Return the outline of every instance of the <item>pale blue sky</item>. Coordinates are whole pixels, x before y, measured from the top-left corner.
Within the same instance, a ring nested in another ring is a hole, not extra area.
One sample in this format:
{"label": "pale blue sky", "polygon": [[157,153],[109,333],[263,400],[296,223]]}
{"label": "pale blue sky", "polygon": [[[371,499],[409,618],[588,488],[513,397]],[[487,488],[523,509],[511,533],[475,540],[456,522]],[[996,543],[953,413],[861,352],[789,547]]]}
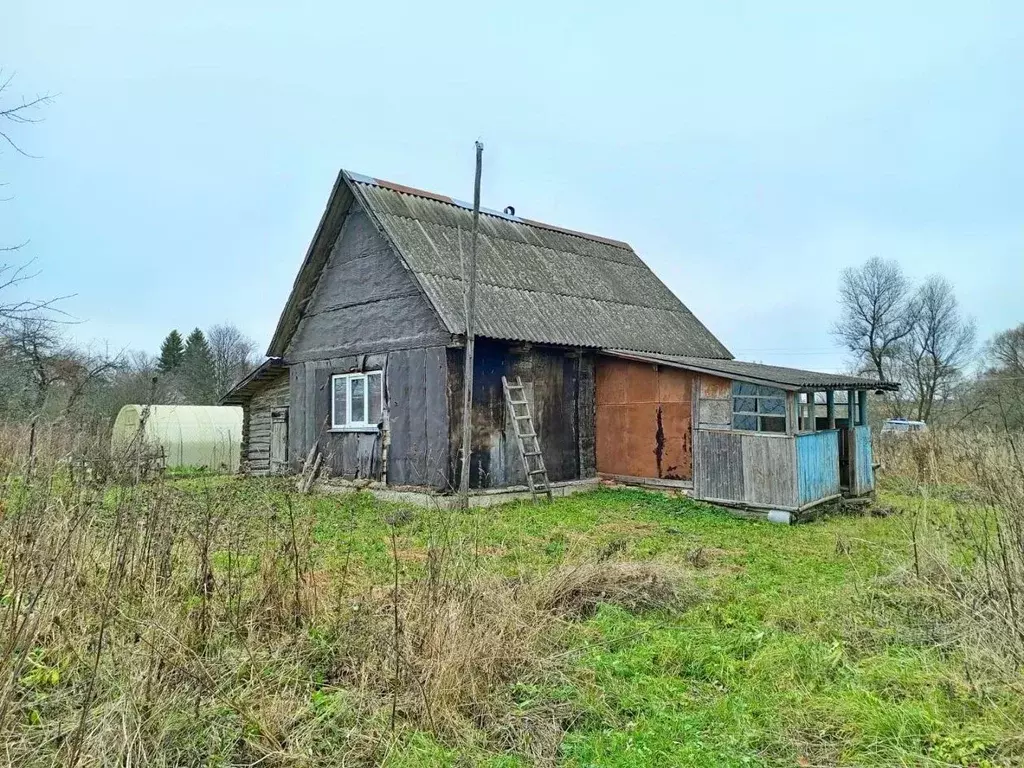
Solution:
{"label": "pale blue sky", "polygon": [[829,370],[844,364],[826,331],[835,314],[839,270],[874,255],[898,259],[912,278],[939,271],[949,277],[983,337],[1024,320],[1024,2],[944,2],[464,3],[180,2],[154,10],[147,3],[8,0],[0,17],[0,65],[16,71],[19,91],[59,93],[42,122],[16,134],[36,160],[0,153],[0,176],[14,200],[0,204],[0,234],[5,242],[32,239],[25,252],[44,271],[32,287],[39,296],[75,292],[66,309],[87,321],[72,330],[79,339],[154,350],[168,330],[232,320],[265,348],[340,166],[471,200],[474,139],[485,142],[484,204],[497,209],[513,203],[520,215],[626,240],[738,357]]}

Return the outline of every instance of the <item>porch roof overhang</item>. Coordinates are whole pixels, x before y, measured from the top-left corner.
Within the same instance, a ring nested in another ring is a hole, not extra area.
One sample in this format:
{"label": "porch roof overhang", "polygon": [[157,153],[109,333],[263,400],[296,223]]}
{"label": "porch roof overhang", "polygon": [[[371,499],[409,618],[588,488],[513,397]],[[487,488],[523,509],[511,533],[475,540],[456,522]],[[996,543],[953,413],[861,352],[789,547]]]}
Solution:
{"label": "porch roof overhang", "polygon": [[242,405],[248,402],[259,389],[262,382],[277,375],[281,371],[286,369],[284,362],[279,358],[269,358],[257,367],[222,397],[219,402],[220,405]]}
{"label": "porch roof overhang", "polygon": [[826,373],[734,360],[666,355],[638,352],[622,349],[602,349],[601,354],[614,357],[687,370],[797,392],[808,392],[836,390],[872,390],[895,391],[899,389],[899,383],[880,381],[868,378]]}

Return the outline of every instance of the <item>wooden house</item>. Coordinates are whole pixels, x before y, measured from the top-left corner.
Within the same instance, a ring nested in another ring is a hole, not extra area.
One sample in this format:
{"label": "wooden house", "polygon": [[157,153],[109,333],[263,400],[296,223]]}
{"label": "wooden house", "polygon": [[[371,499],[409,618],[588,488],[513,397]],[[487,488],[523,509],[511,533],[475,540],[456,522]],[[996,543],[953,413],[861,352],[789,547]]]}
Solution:
{"label": "wooden house", "polygon": [[[523,489],[527,479],[501,377],[521,377],[551,486],[600,477],[683,488],[698,498],[773,509],[799,510],[846,492],[859,495],[874,487],[866,392],[895,386],[883,382],[735,361],[727,349],[648,268],[628,244],[485,209],[480,216],[470,484],[473,489]],[[331,475],[367,481],[377,488],[404,488],[444,495],[458,486],[465,339],[462,264],[470,246],[472,206],[448,197],[344,171],[340,172],[268,349],[270,359],[227,395],[222,402],[244,406],[243,459],[251,473],[294,473],[315,447]],[[817,416],[814,393],[827,393],[827,416]]]}

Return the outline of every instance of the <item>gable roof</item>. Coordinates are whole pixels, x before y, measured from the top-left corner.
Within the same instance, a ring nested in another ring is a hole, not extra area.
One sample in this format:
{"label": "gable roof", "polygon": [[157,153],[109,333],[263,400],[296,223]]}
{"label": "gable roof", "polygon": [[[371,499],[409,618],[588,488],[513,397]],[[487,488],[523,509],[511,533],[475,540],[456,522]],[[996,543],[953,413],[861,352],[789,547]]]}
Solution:
{"label": "gable roof", "polygon": [[[482,208],[478,238],[476,335],[506,340],[585,347],[613,347],[639,351],[729,359],[732,355],[661,281],[626,243],[570,230]],[[471,245],[472,205],[455,199],[342,170],[267,352],[271,356],[283,356],[353,200],[361,205],[396,252],[447,329],[453,335],[464,335],[462,260]]]}

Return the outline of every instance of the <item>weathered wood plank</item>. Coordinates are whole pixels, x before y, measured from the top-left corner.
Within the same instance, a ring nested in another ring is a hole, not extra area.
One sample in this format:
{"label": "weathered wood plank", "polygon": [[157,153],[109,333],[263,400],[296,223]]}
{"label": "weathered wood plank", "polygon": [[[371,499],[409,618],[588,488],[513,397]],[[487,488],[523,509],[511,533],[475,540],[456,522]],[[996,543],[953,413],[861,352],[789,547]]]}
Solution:
{"label": "weathered wood plank", "polygon": [[745,499],[742,442],[740,433],[699,430],[695,432],[695,451],[700,454],[696,464],[699,468],[700,474],[694,480],[696,494],[700,498],[711,498],[741,502]]}
{"label": "weathered wood plank", "polygon": [[743,448],[744,501],[754,504],[787,507],[797,507],[796,476],[796,463],[793,440],[789,438],[748,433],[741,437]]}

